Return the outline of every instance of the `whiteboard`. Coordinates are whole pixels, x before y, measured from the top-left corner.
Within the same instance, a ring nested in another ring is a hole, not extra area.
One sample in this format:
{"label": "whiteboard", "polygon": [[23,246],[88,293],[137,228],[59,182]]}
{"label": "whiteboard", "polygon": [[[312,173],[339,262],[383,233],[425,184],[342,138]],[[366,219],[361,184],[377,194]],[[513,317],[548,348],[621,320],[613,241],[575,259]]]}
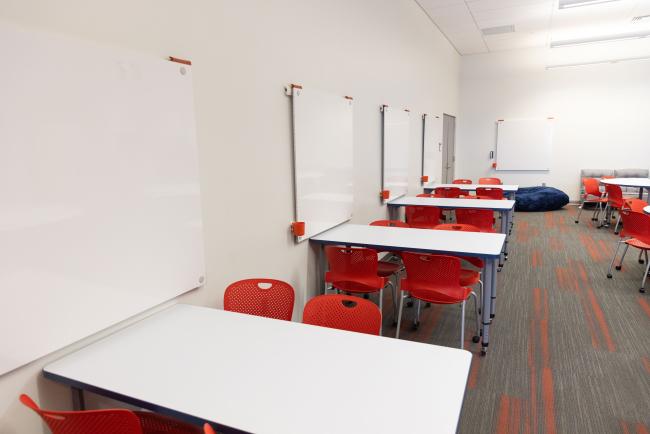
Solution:
{"label": "whiteboard", "polygon": [[382,110],[383,114],[383,129],[382,190],[386,190],[390,191],[389,198],[383,201],[386,202],[407,194],[408,188],[408,169],[410,129],[410,114],[407,110],[393,109],[385,105]]}
{"label": "whiteboard", "polygon": [[511,170],[549,171],[551,166],[553,127],[554,121],[551,119],[529,119],[525,120],[501,120],[497,122],[497,153],[496,170],[500,171]]}
{"label": "whiteboard", "polygon": [[102,46],[64,36],[28,31],[0,23],[0,56],[7,60],[0,69],[0,268],[0,375],[201,285],[204,274],[203,240],[191,74],[189,67],[151,56]]}
{"label": "whiteboard", "polygon": [[305,222],[305,234],[296,238],[300,242],[348,220],[352,217],[354,188],[353,179],[353,101],[343,96],[325,92],[310,88],[296,88],[292,90],[293,104],[294,162],[295,192],[295,209],[296,221]]}
{"label": "whiteboard", "polygon": [[435,115],[423,114],[423,131],[422,154],[422,176],[428,176],[428,183],[441,183],[442,161],[442,119]]}

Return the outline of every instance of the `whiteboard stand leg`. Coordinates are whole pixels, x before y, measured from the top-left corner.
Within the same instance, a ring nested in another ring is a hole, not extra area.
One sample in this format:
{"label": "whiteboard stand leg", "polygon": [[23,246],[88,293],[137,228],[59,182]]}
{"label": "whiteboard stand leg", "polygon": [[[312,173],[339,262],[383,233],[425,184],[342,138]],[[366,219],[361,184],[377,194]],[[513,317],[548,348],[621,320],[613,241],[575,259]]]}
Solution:
{"label": "whiteboard stand leg", "polygon": [[83,390],[78,388],[73,387],[71,388],[72,398],[73,410],[76,411],[83,411],[87,408],[85,406],[85,401],[84,397]]}

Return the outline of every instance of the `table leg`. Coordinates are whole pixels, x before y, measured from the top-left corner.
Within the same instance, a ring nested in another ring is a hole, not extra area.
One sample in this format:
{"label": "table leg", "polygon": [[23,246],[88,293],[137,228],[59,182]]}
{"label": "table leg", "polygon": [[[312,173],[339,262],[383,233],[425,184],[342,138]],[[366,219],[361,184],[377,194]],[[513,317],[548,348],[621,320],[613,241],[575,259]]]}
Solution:
{"label": "table leg", "polygon": [[495,316],[495,312],[497,292],[497,281],[496,264],[496,260],[492,263],[493,269],[491,276],[491,289],[490,312],[490,322]]}
{"label": "table leg", "polygon": [[482,338],[482,344],[481,355],[486,355],[489,342],[489,328],[490,324],[489,317],[491,310],[492,282],[493,282],[492,275],[494,271],[494,265],[497,261],[494,259],[486,259],[483,274],[484,284],[482,298],[481,318],[482,328],[481,332]]}
{"label": "table leg", "polygon": [[85,410],[85,401],[83,393],[83,390],[78,388],[72,387],[71,390],[72,398],[73,410],[77,411],[81,411]]}
{"label": "table leg", "polygon": [[388,212],[389,220],[398,220],[399,218],[399,207],[393,206],[388,206]]}
{"label": "table leg", "polygon": [[640,187],[639,190],[639,199],[643,199],[644,187]]}
{"label": "table leg", "polygon": [[317,278],[318,286],[317,286],[319,294],[326,294],[327,290],[325,279],[325,273],[327,268],[327,264],[326,257],[324,249],[326,245],[318,243],[317,252]]}

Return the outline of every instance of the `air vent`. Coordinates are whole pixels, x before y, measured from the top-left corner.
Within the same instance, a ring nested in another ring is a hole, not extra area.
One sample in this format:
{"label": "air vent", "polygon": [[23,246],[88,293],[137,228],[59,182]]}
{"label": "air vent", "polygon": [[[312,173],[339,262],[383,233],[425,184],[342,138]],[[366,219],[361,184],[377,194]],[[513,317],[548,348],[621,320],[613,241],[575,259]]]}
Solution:
{"label": "air vent", "polygon": [[650,15],[645,15],[641,16],[637,16],[633,18],[632,18],[631,22],[634,24],[636,24],[644,22],[650,22]]}
{"label": "air vent", "polygon": [[514,25],[503,25],[505,26],[500,26],[492,27],[481,29],[482,34],[486,36],[496,35],[515,32],[515,28]]}

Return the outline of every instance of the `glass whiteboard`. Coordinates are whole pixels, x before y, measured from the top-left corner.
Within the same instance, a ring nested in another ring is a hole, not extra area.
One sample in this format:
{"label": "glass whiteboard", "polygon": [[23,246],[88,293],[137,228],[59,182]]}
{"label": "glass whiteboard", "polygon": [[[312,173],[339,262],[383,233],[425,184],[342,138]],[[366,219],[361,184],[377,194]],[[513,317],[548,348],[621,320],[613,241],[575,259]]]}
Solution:
{"label": "glass whiteboard", "polygon": [[384,199],[384,203],[407,194],[408,188],[409,141],[410,139],[410,114],[408,111],[384,106],[382,111],[383,115],[383,128],[382,191],[389,191],[389,197]]}
{"label": "glass whiteboard", "polygon": [[0,271],[0,375],[200,286],[204,279],[203,239],[191,68],[158,57],[107,47],[70,37],[30,31],[0,23],[0,56],[7,60],[0,69]]}
{"label": "glass whiteboard", "polygon": [[514,170],[525,171],[549,171],[551,166],[552,143],[554,119],[527,119],[525,120],[498,120],[497,125],[496,171]]}

